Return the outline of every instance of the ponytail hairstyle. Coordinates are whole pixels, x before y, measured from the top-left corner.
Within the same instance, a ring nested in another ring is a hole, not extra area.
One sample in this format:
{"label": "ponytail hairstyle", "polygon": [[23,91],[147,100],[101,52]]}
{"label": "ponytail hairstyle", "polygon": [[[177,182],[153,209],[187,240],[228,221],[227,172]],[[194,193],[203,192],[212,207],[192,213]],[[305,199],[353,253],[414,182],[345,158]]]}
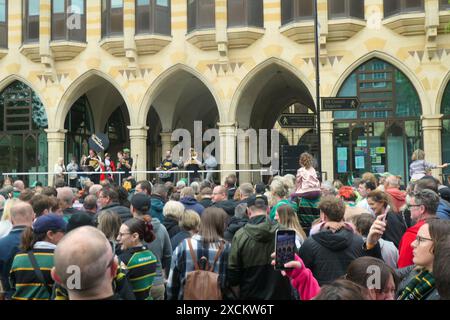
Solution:
{"label": "ponytail hairstyle", "polygon": [[133,218],[126,221],[124,223],[128,228],[131,234],[136,233],[138,233],[140,241],[145,241],[146,243],[150,243],[156,239],[155,233],[154,233],[152,224],[151,223],[151,217],[147,215],[146,215],[139,219],[137,218]]}
{"label": "ponytail hairstyle", "polygon": [[22,233],[21,238],[21,240],[20,249],[24,251],[28,251],[32,250],[36,242],[40,241],[44,241],[46,239],[47,233],[42,233],[38,234],[34,233],[33,228],[29,226],[27,227],[26,227]]}

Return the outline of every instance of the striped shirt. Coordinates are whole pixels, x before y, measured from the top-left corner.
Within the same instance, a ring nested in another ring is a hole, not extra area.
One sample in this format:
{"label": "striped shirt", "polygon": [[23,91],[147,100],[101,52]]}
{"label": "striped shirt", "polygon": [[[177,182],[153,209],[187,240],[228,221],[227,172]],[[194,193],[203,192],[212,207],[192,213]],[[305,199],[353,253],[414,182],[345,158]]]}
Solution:
{"label": "striped shirt", "polygon": [[[183,288],[188,272],[194,271],[195,267],[189,249],[187,239],[185,239],[177,247],[173,253],[169,277],[167,287],[167,300],[183,300]],[[214,257],[219,249],[220,243],[205,244],[200,235],[194,235],[191,239],[192,246],[198,262],[204,256],[208,258],[210,264],[214,263]],[[226,242],[222,253],[215,266],[214,271],[219,274],[219,279],[221,287],[225,287],[228,262],[228,257],[231,247],[230,243]]]}
{"label": "striped shirt", "polygon": [[119,257],[122,262],[126,265],[127,270],[127,276],[136,298],[136,300],[151,300],[150,292],[156,272],[157,257],[153,253],[144,246],[138,247],[131,248],[123,252]]}
{"label": "striped shirt", "polygon": [[39,281],[32,264],[27,253],[23,251],[19,252],[14,258],[10,273],[10,281],[11,287],[14,291],[12,298],[14,300],[50,300],[50,294],[46,286],[51,290],[54,282],[51,276],[51,270],[54,265],[53,258],[53,249],[34,249],[32,250],[39,268],[43,274],[46,285]]}

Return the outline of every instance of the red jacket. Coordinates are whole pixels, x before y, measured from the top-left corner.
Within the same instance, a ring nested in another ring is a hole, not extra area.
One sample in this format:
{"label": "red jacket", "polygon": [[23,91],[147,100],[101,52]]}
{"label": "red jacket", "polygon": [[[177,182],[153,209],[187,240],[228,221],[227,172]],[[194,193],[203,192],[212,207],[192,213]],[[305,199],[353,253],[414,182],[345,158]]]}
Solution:
{"label": "red jacket", "polygon": [[399,247],[399,253],[398,268],[403,268],[407,266],[413,265],[413,249],[411,246],[412,242],[416,239],[417,233],[421,226],[425,224],[425,220],[421,220],[411,227],[407,229],[400,242]]}

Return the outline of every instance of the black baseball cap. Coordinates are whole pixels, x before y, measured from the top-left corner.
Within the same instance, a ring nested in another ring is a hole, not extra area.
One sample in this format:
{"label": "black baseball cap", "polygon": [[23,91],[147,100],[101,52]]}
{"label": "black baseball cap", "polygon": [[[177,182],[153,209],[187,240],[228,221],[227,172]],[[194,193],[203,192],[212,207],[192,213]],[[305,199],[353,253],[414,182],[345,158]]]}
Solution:
{"label": "black baseball cap", "polygon": [[250,207],[254,206],[261,209],[266,209],[268,205],[268,200],[266,196],[264,195],[256,194],[258,195],[253,195],[247,199],[247,206]]}
{"label": "black baseball cap", "polygon": [[135,193],[131,199],[131,204],[134,208],[140,212],[145,214],[150,212],[151,208],[151,202],[150,204],[151,199],[149,196],[143,193]]}
{"label": "black baseball cap", "polygon": [[67,224],[66,232],[69,232],[77,228],[84,226],[95,226],[93,217],[89,214],[84,212],[80,212],[73,214],[70,218]]}

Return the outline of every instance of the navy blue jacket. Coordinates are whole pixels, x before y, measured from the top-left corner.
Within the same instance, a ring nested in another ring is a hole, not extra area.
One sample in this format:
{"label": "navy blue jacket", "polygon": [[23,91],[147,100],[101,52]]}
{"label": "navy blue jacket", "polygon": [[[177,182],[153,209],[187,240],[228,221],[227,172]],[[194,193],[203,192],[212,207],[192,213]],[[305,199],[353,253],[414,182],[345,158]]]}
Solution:
{"label": "navy blue jacket", "polygon": [[19,251],[19,247],[21,240],[21,235],[26,226],[14,226],[8,235],[0,239],[0,275],[3,287],[5,291],[6,298],[10,298],[12,294],[9,282],[9,275],[11,267],[14,257]]}
{"label": "navy blue jacket", "polygon": [[191,197],[185,197],[181,199],[180,200],[180,201],[184,206],[186,210],[193,210],[199,214],[200,215],[202,214],[205,208],[200,204],[199,204],[195,198]]}

